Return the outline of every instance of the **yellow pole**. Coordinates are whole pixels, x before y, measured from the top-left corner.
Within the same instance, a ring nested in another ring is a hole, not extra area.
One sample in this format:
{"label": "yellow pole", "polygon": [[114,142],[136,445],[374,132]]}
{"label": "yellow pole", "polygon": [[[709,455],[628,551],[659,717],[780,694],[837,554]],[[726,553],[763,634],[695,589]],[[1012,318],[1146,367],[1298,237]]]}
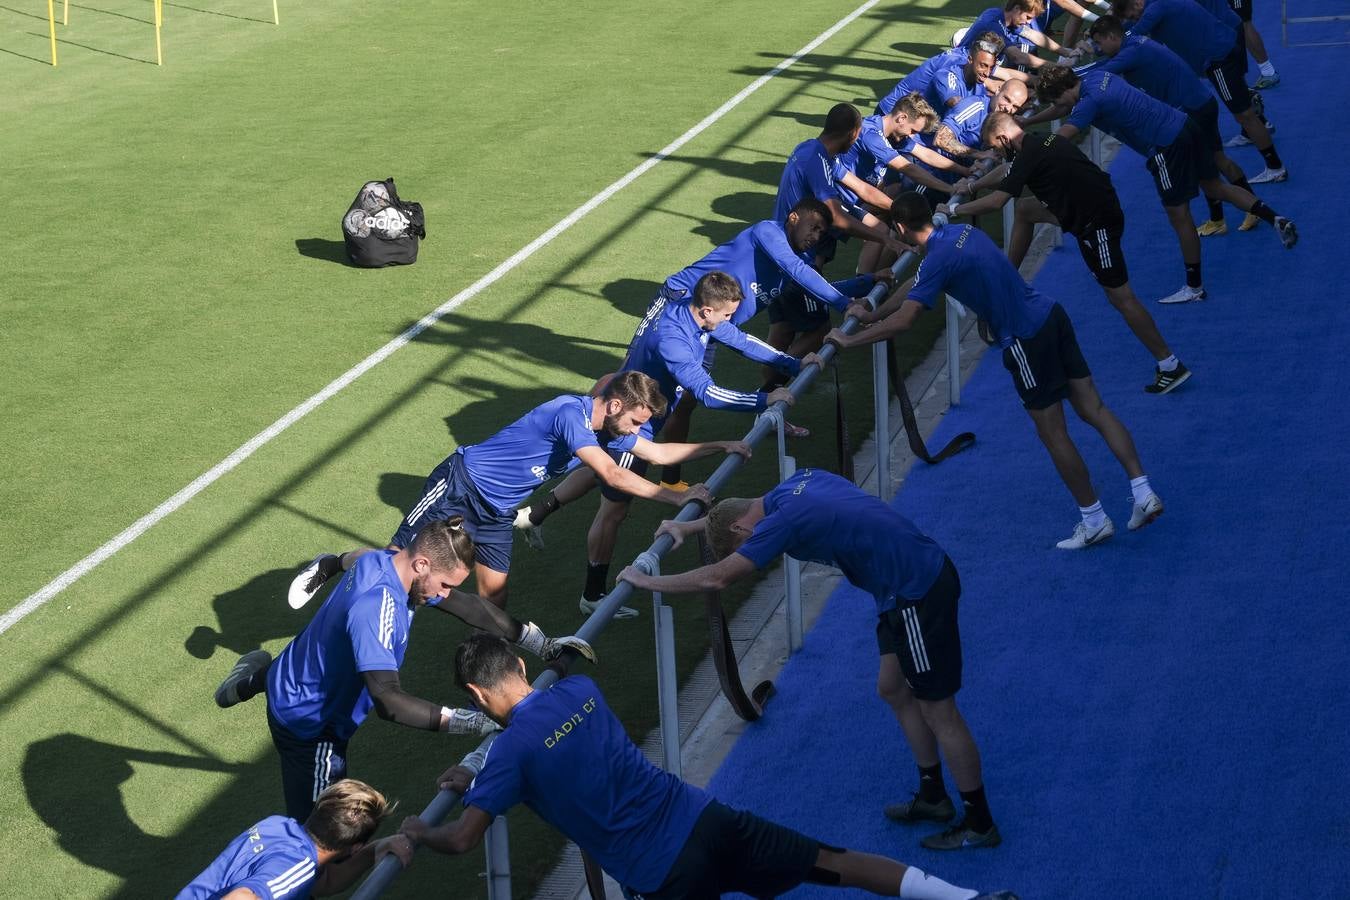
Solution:
{"label": "yellow pole", "polygon": [[48,0],[49,33],[50,37],[51,63],[52,67],[57,67],[58,63],[57,52],[57,46],[54,13],[54,0]]}
{"label": "yellow pole", "polygon": [[154,19],[157,65],[162,66],[162,50],[161,37],[162,15],[162,0],[152,0],[154,11]]}
{"label": "yellow pole", "polygon": [[278,4],[277,0],[273,0],[274,25],[279,25]]}
{"label": "yellow pole", "polygon": [[68,22],[69,0],[63,0],[63,19],[62,26],[68,26]]}

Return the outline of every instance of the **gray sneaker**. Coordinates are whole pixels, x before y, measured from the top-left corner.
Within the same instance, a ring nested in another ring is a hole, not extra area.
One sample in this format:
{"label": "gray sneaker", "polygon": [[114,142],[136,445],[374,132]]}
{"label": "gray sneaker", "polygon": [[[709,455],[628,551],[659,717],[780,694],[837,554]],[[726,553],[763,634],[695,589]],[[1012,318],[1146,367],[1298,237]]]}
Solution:
{"label": "gray sneaker", "polygon": [[220,708],[228,708],[241,702],[239,687],[259,672],[265,670],[272,662],[271,654],[264,650],[255,650],[241,657],[215,691],[215,701]]}
{"label": "gray sneaker", "polygon": [[933,850],[953,850],[973,848],[996,848],[1002,840],[995,824],[987,832],[981,833],[967,827],[964,820],[949,828],[921,839],[921,846]]}
{"label": "gray sneaker", "polygon": [[1114,525],[1108,516],[1099,527],[1091,530],[1087,524],[1081,521],[1075,525],[1072,536],[1056,543],[1057,548],[1065,550],[1080,550],[1103,542],[1114,536]]}
{"label": "gray sneaker", "polygon": [[1160,498],[1155,493],[1150,495],[1142,504],[1136,502],[1133,506],[1132,513],[1128,523],[1128,529],[1132,531],[1137,530],[1151,523],[1164,513],[1164,507]]}
{"label": "gray sneaker", "polygon": [[883,810],[885,817],[895,822],[910,823],[922,821],[947,822],[955,817],[955,808],[950,798],[945,795],[937,802],[925,801],[916,792],[909,800],[887,805]]}

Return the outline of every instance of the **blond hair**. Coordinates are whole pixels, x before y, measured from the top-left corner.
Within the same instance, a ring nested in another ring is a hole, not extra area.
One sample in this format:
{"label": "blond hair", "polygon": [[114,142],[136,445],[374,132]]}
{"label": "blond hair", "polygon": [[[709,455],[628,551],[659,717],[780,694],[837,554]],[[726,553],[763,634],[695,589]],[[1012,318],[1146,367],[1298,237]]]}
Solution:
{"label": "blond hair", "polygon": [[397,803],[389,803],[381,793],[363,782],[352,779],[343,779],[332,784],[319,795],[312,811],[304,824],[305,829],[322,849],[340,853],[367,843],[378,828],[381,821],[396,809]]}
{"label": "blond hair", "polygon": [[900,98],[892,109],[892,116],[902,112],[909,121],[913,122],[921,118],[927,121],[923,131],[928,134],[936,131],[940,123],[940,118],[933,108],[919,92],[913,92]]}

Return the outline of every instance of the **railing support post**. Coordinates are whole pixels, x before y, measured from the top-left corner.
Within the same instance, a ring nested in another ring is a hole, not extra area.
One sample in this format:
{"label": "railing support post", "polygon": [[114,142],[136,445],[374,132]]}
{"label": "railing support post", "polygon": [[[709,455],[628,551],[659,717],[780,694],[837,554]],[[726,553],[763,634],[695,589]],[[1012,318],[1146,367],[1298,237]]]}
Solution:
{"label": "railing support post", "polygon": [[890,389],[888,375],[888,356],[886,344],[882,341],[872,345],[872,353],[876,458],[877,492],[881,499],[886,500],[890,484],[891,460],[891,436],[889,421]]}
{"label": "railing support post", "polygon": [[485,835],[485,850],[487,865],[486,875],[488,900],[512,900],[509,844],[507,820],[503,814],[493,820]]}
{"label": "railing support post", "polygon": [[[659,592],[653,592],[653,613],[656,647],[658,704],[664,769],[678,777],[682,777],[678,700],[678,681],[676,667],[675,628],[672,608],[663,602],[663,595]],[[660,574],[658,569],[651,574]]]}
{"label": "railing support post", "polygon": [[960,319],[965,310],[948,294],[945,305],[946,331],[946,361],[949,384],[949,405],[958,406],[960,402],[961,363],[960,358]]}

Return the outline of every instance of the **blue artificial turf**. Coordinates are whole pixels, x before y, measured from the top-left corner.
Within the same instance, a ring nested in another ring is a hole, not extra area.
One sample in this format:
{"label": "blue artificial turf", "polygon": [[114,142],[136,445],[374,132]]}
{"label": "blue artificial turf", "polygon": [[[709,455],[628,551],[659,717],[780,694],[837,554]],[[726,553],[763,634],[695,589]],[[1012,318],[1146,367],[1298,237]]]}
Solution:
{"label": "blue artificial turf", "polygon": [[[965,686],[958,700],[982,750],[988,797],[1005,841],[998,850],[940,854],[919,848],[918,838],[934,828],[892,825],[880,809],[916,787],[914,766],[897,725],[874,691],[876,659],[871,598],[846,585],[837,590],[802,650],[786,667],[764,720],[749,727],[711,784],[715,795],[836,844],[894,856],[966,886],[1018,889],[1024,897],[1325,897],[1350,895],[1350,776],[1343,758],[1350,722],[1346,672],[1347,442],[1350,432],[1346,254],[1338,245],[1348,206],[1340,149],[1350,133],[1342,108],[1345,47],[1283,48],[1274,4],[1264,4],[1257,16],[1284,83],[1265,95],[1291,181],[1256,188],[1262,198],[1298,222],[1302,242],[1286,253],[1268,227],[1238,234],[1241,214],[1229,208],[1229,235],[1203,241],[1208,302],[1168,308],[1152,303],[1184,282],[1176,243],[1139,157],[1124,149],[1112,170],[1127,216],[1126,250],[1134,287],[1195,377],[1170,397],[1145,396],[1152,362],[1105,300],[1071,244],[1053,253],[1036,284],[1068,309],[1103,396],[1132,431],[1167,512],[1155,525],[1129,534],[1128,481],[1095,434],[1075,421],[1073,431],[1118,534],[1109,544],[1078,554],[1053,549],[1076,522],[1076,509],[1037,440],[996,353],[988,353],[930,446],[968,429],[978,434],[976,447],[936,467],[915,468],[894,504],[946,547],[961,572]],[[1260,155],[1249,148],[1231,151],[1250,176],[1261,169]],[[792,896],[840,896],[834,891],[806,886]],[[1237,128],[1224,112],[1225,135]]]}

